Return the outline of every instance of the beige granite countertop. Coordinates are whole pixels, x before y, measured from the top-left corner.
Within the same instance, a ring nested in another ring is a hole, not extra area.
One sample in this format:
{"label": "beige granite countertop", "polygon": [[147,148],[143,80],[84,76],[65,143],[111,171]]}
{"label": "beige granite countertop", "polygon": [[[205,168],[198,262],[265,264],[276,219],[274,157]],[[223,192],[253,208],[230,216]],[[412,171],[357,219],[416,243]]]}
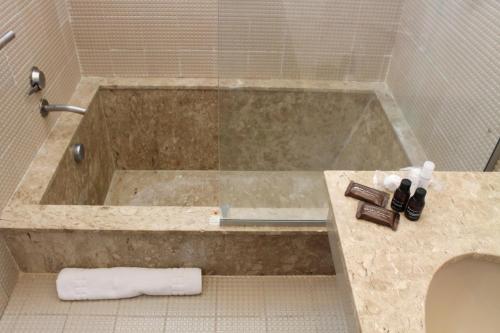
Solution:
{"label": "beige granite countertop", "polygon": [[430,189],[423,214],[419,222],[411,222],[402,217],[397,231],[356,219],[355,214],[358,201],[343,195],[350,179],[372,187],[373,172],[335,171],[327,171],[325,174],[333,211],[333,217],[328,223],[331,244],[338,249],[332,248],[332,254],[343,256],[334,259],[335,263],[342,262],[342,267],[336,267],[337,272],[344,272],[351,289],[354,306],[362,332],[425,332],[424,310],[426,293],[434,273],[446,262],[455,257],[465,254],[491,255],[500,256],[500,173],[446,172],[437,172],[434,177],[444,184],[444,189],[440,192]]}

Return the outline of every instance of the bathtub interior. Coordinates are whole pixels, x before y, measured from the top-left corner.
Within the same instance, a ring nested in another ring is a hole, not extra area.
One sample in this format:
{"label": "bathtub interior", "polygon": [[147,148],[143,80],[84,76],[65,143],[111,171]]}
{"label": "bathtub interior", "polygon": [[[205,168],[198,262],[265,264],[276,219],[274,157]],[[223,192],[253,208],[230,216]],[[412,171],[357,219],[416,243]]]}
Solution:
{"label": "bathtub interior", "polygon": [[[288,89],[141,88],[101,88],[94,97],[57,168],[41,200],[41,204],[56,205],[180,206],[219,206],[227,219],[325,220],[328,198],[322,170],[389,170],[408,165],[408,159],[376,95],[370,91],[351,91]],[[70,147],[78,143],[85,145],[86,157],[81,163],[75,163]]]}

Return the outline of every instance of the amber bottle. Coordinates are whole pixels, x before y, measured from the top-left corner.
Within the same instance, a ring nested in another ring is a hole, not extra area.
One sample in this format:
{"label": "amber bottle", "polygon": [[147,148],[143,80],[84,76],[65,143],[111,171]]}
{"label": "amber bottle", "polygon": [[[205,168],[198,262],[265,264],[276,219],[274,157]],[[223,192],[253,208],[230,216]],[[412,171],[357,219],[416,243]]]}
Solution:
{"label": "amber bottle", "polygon": [[407,219],[411,221],[417,221],[421,216],[425,203],[426,190],[420,187],[416,189],[415,194],[411,197],[409,201],[404,214]]}
{"label": "amber bottle", "polygon": [[407,205],[408,201],[410,198],[410,193],[411,181],[408,179],[403,179],[400,184],[399,188],[397,189],[396,190],[393,196],[391,203],[391,207],[394,211],[399,212],[404,212]]}

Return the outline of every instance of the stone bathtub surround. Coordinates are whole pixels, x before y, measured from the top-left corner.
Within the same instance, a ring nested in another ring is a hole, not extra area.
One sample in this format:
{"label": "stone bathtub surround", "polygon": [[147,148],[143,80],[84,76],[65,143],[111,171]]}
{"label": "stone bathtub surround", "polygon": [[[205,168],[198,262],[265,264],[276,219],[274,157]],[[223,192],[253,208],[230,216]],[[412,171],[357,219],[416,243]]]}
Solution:
{"label": "stone bathtub surround", "polygon": [[25,205],[6,210],[0,221],[5,239],[22,271],[29,272],[57,272],[64,267],[95,267],[128,266],[169,267],[194,265],[202,268],[205,274],[227,275],[264,274],[333,274],[334,270],[330,253],[325,227],[225,227],[209,224],[208,217],[214,214],[215,207],[162,207],[55,205]]}
{"label": "stone bathtub surround", "polygon": [[[374,91],[382,104],[386,115],[394,126],[394,130],[412,165],[418,165],[424,161],[426,157],[392,98],[386,89],[385,85],[380,83],[369,83],[291,80],[220,80],[219,85],[228,88],[260,88],[275,89],[279,88],[296,89],[314,89],[342,91]],[[82,119],[79,115],[63,113],[59,118],[40,150],[39,150],[16,192],[11,199],[8,205],[29,204],[39,204],[54,174]],[[100,87],[112,89],[124,89],[139,88],[143,89],[156,88],[173,88],[205,89],[217,87],[217,80],[211,79],[167,79],[111,78],[84,77],[80,81],[71,99],[68,103],[88,108]]]}
{"label": "stone bathtub surround", "polygon": [[220,163],[221,170],[310,170],[347,169],[362,170],[380,169],[389,170],[410,164],[375,94],[371,92],[357,92],[328,90],[272,89],[241,88],[234,90],[223,89],[219,91]]}
{"label": "stone bathtub surround", "polygon": [[110,231],[96,230],[75,231],[67,230],[44,230],[38,229],[28,230],[12,229],[4,231],[5,239],[13,253],[21,271],[33,273],[50,272],[56,273],[65,267],[77,267],[86,268],[123,266],[161,268],[166,267],[201,267],[204,275],[328,275],[335,274],[329,250],[329,244],[325,232],[290,231],[280,232],[273,231],[221,230],[209,231],[197,230],[189,232],[183,231],[132,231],[114,230]]}
{"label": "stone bathtub surround", "polygon": [[410,163],[376,95],[369,91],[344,91],[325,89],[227,88],[167,87],[121,88],[102,87],[93,98],[86,114],[69,144],[80,143],[86,146],[87,158],[79,164],[74,163],[70,149],[66,151],[41,201],[42,204],[75,204],[102,205],[106,197],[114,170],[223,170],[260,171],[320,171],[328,169],[391,170],[406,166]]}
{"label": "stone bathtub surround", "polygon": [[[231,203],[234,207],[289,208],[297,209],[304,208],[323,208],[328,209],[328,196],[322,172],[298,171],[267,172],[263,171],[227,171],[205,170],[117,170],[114,174],[104,205],[111,206],[202,206],[213,207],[218,206],[220,201]],[[300,191],[295,190],[300,187]]]}
{"label": "stone bathtub surround", "polygon": [[115,169],[111,149],[110,141],[103,113],[98,96],[95,96],[88,107],[88,112],[82,119],[77,130],[73,136],[69,145],[70,147],[75,144],[83,144],[85,149],[85,160],[76,164],[71,149],[66,149],[62,158],[40,202],[41,205],[46,205],[55,203],[65,205],[74,205],[79,204],[94,205],[103,204]]}
{"label": "stone bathtub surround", "polygon": [[111,89],[107,88],[99,91],[96,97],[100,99],[103,113],[110,139],[110,145],[117,170],[209,170],[218,168],[218,123],[217,92],[214,88],[206,89],[195,88],[189,89],[143,89],[139,88],[131,89]]}
{"label": "stone bathtub surround", "polygon": [[350,180],[368,185],[372,184],[373,172],[349,171],[326,171],[325,175],[333,213],[328,222],[329,239],[338,281],[342,286],[342,292],[345,308],[351,316],[350,327],[352,331],[373,332],[424,332],[425,301],[426,293],[434,273],[445,263],[465,254],[472,254],[487,259],[496,256],[500,261],[500,173],[446,172],[437,172],[432,176],[444,184],[444,190],[440,192],[430,189],[426,198],[427,205],[419,222],[411,222],[402,217],[397,232],[368,222],[357,220],[355,214],[358,201],[344,196],[344,192]]}
{"label": "stone bathtub surround", "polygon": [[[165,244],[159,250],[177,255],[167,261],[157,261],[159,265],[175,264],[185,250],[191,255],[189,263],[196,264],[213,274],[330,274],[334,271],[327,243],[326,229],[322,227],[223,227],[209,224],[210,217],[219,214],[217,206],[103,206],[110,182],[110,173],[118,169],[115,151],[107,149],[106,140],[116,139],[111,136],[95,135],[79,132],[94,127],[103,132],[110,125],[104,113],[112,111],[102,109],[103,101],[95,98],[100,87],[109,90],[140,88],[154,90],[159,88],[179,95],[173,99],[180,107],[186,101],[180,90],[189,89],[205,94],[217,87],[217,80],[171,79],[120,79],[82,78],[69,104],[90,108],[86,117],[66,113],[61,115],[46,141],[37,154],[19,187],[0,217],[0,224],[8,244],[12,249],[22,270],[30,272],[53,272],[65,266],[80,265],[95,267],[99,265],[136,265],[138,252],[143,258],[153,258],[153,249],[143,245],[150,239],[172,238],[172,248]],[[273,90],[280,87],[318,89],[322,94],[324,90],[358,92],[352,95],[365,99],[367,91],[375,89],[376,96],[390,100],[382,85],[366,84],[345,84],[321,82],[279,82],[241,81],[225,81],[226,88],[261,86]],[[67,148],[76,141],[86,141],[90,146],[99,148],[87,154],[94,160],[87,166],[74,166]],[[257,236],[263,239],[258,253],[250,251],[245,238],[251,240]],[[78,168],[82,177],[64,177],[60,181],[53,176],[59,172],[74,173]],[[371,93],[369,106],[380,115],[382,110]],[[399,119],[396,108],[389,112],[385,109],[386,103],[381,100],[387,117]],[[361,124],[366,118],[361,116],[360,124],[355,130],[365,129],[374,135],[374,128]],[[226,261],[226,265],[219,264],[201,253],[211,253],[218,261]],[[394,132],[411,136],[402,124]],[[203,234],[213,241],[209,243],[198,241]],[[227,261],[230,252],[239,257]],[[258,99],[250,100],[244,97],[245,103],[255,103]],[[188,112],[186,116],[196,118],[197,114]],[[93,251],[85,246],[86,242],[93,245]],[[415,159],[405,147],[411,162]],[[52,186],[55,196],[47,191]],[[221,247],[221,242],[234,245]],[[181,243],[187,246],[180,251]],[[59,205],[47,205],[56,201]],[[178,124],[182,124],[184,119],[180,118]],[[408,139],[400,137],[401,143]],[[213,166],[204,162],[200,165]],[[191,161],[179,159],[182,163]],[[57,195],[64,193],[64,199]],[[274,253],[284,253],[277,257]],[[99,122],[99,116],[105,119]],[[107,166],[101,169],[101,163]]]}

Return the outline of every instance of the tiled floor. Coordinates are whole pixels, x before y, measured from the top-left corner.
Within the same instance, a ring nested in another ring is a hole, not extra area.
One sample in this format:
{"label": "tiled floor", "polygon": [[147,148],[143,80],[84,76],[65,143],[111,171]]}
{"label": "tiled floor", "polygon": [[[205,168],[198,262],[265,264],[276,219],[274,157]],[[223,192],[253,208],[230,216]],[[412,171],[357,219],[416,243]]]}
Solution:
{"label": "tiled floor", "polygon": [[206,276],[203,281],[203,294],[199,296],[141,297],[123,300],[66,302],[58,300],[55,288],[55,274],[22,274],[0,322],[0,332],[148,332],[329,332],[345,332],[345,323],[333,276],[278,276],[274,277],[238,276]]}

